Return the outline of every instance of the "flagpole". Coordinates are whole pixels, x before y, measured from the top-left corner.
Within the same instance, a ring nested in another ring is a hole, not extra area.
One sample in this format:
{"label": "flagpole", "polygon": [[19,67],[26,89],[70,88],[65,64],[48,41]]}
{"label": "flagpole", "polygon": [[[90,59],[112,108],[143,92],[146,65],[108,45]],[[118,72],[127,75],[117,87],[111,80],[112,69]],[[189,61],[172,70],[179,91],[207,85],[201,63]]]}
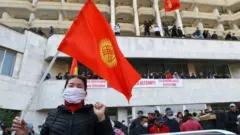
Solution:
{"label": "flagpole", "polygon": [[[33,102],[37,95],[39,90],[40,90],[41,87],[44,82],[45,79],[51,68],[56,60],[58,55],[59,55],[59,53],[61,52],[57,51],[50,63],[46,70],[45,71],[40,81],[37,85],[35,90],[33,92],[32,96],[29,100],[27,105],[22,111],[20,116],[20,120],[23,120],[25,116],[29,110]],[[12,134],[10,135],[15,135],[16,132],[12,132]]]}

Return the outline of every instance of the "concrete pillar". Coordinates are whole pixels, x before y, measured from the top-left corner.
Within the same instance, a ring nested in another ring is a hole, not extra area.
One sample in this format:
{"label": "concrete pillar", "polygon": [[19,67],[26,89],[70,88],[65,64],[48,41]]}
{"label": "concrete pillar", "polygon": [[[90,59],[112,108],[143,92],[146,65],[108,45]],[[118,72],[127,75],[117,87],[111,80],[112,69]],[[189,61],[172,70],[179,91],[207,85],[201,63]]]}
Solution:
{"label": "concrete pillar", "polygon": [[223,24],[218,24],[216,30],[219,31],[224,31],[224,27]]}
{"label": "concrete pillar", "polygon": [[31,13],[29,19],[29,23],[30,23],[36,19],[35,14],[33,13]]}
{"label": "concrete pillar", "polygon": [[65,2],[65,0],[61,0],[61,4],[64,4]]}
{"label": "concrete pillar", "polygon": [[128,125],[128,117],[127,108],[118,108],[117,114],[117,118],[119,122],[122,122],[124,120],[125,121],[124,124],[127,125]]}
{"label": "concrete pillar", "polygon": [[137,117],[136,115],[137,111],[136,113],[136,107],[132,107],[132,119],[135,119]]}
{"label": "concrete pillar", "polygon": [[183,113],[184,111],[185,110],[187,109],[186,105],[182,105],[183,112],[182,110]]}
{"label": "concrete pillar", "polygon": [[110,2],[111,6],[110,4],[111,8],[111,26],[113,30],[115,26],[115,0],[111,0]]}
{"label": "concrete pillar", "polygon": [[32,6],[34,6],[35,7],[39,0],[32,0]]}
{"label": "concrete pillar", "polygon": [[10,13],[4,12],[3,11],[2,18],[3,19],[11,19],[12,17],[8,14]]}
{"label": "concrete pillar", "polygon": [[180,27],[183,33],[184,34],[182,21],[179,10],[174,11],[176,12],[176,24],[177,28]]}
{"label": "concrete pillar", "polygon": [[218,16],[220,16],[219,10],[218,9],[214,9],[213,12],[215,14]]}
{"label": "concrete pillar", "polygon": [[140,36],[140,32],[139,23],[138,11],[137,6],[137,0],[133,0],[133,4],[134,14],[134,20],[136,32],[137,37],[138,36]]}
{"label": "concrete pillar", "polygon": [[227,13],[231,15],[232,13],[232,11],[228,9],[227,12]]}
{"label": "concrete pillar", "polygon": [[195,12],[199,12],[199,9],[196,5],[193,10]]}
{"label": "concrete pillar", "polygon": [[164,36],[164,33],[161,20],[159,8],[158,3],[159,5],[158,0],[154,0],[154,4],[153,4],[156,15],[156,22],[158,26],[160,29],[161,36]]}
{"label": "concrete pillar", "polygon": [[188,63],[188,67],[189,75],[191,76],[192,73],[195,73],[196,75],[195,67],[193,63]]}
{"label": "concrete pillar", "polygon": [[198,22],[197,27],[199,27],[200,30],[203,30],[204,28],[203,24],[201,23],[203,22]]}
{"label": "concrete pillar", "polygon": [[232,29],[235,30],[239,30],[239,28],[235,23],[233,24],[232,25]]}
{"label": "concrete pillar", "polygon": [[60,12],[59,14],[58,21],[63,21],[64,19],[63,20],[63,16]]}

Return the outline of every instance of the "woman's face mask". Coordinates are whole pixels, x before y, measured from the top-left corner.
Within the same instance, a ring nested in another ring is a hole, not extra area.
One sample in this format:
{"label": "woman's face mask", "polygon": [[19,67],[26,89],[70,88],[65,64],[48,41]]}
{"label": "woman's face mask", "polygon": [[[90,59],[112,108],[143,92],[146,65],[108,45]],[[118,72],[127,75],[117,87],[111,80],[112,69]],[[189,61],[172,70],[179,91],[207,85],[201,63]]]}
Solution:
{"label": "woman's face mask", "polygon": [[69,103],[77,104],[81,102],[81,101],[85,99],[86,95],[86,91],[82,88],[71,88],[69,87],[65,89],[62,95],[63,95],[64,100],[65,100]]}

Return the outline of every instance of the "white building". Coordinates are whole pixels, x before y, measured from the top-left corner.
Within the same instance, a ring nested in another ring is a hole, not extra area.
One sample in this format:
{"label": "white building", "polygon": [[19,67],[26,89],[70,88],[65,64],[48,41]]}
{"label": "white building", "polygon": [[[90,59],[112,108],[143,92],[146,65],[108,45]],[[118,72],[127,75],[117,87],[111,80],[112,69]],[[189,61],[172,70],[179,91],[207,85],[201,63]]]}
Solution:
{"label": "white building", "polygon": [[[236,41],[181,39],[146,37],[139,36],[143,33],[142,25],[143,21],[155,18],[157,24],[162,28],[162,22],[167,22],[175,23],[183,29],[185,34],[192,34],[198,25],[202,29],[207,29],[211,32],[216,31],[223,38],[228,31],[235,32],[237,37],[240,37],[240,31],[238,27],[240,23],[239,0],[197,0],[181,0],[182,8],[179,12],[164,13],[162,1],[157,1],[135,0],[131,1],[127,0],[113,0],[109,1],[105,0],[96,0],[97,5],[100,10],[111,23],[112,27],[118,22],[121,27],[121,35],[128,35],[117,37],[118,43],[121,50],[125,56],[141,74],[152,72],[161,72],[167,69],[178,72],[182,71],[190,74],[202,72],[214,72],[230,74],[231,79],[190,79],[182,80],[182,83],[175,87],[135,87],[133,90],[133,96],[129,105],[124,96],[110,88],[88,89],[88,94],[87,103],[94,103],[98,101],[105,103],[109,108],[108,113],[113,118],[127,121],[127,117],[131,114],[134,118],[138,109],[143,109],[146,113],[157,109],[163,112],[167,106],[172,107],[175,112],[187,109],[194,111],[198,111],[219,103],[240,102],[239,96],[240,80],[240,42]],[[18,30],[33,27],[42,27],[46,32],[51,25],[55,28],[57,34],[47,38],[38,35],[26,30],[22,33],[13,30],[3,25],[0,25],[0,107],[5,109],[22,110],[26,105],[35,87],[47,66],[55,54],[58,46],[64,35],[59,33],[65,33],[71,24],[82,3],[75,4],[78,2],[73,0],[61,1],[60,0],[52,1],[40,0],[37,4],[35,0],[30,2],[27,0],[0,0],[1,23]],[[26,117],[26,120],[34,123],[35,127],[43,122],[47,115],[47,112],[55,108],[63,102],[61,95],[65,81],[52,79],[45,82],[29,112]],[[71,61],[70,57],[61,53],[50,72],[53,78],[59,73],[64,73],[69,71]]]}

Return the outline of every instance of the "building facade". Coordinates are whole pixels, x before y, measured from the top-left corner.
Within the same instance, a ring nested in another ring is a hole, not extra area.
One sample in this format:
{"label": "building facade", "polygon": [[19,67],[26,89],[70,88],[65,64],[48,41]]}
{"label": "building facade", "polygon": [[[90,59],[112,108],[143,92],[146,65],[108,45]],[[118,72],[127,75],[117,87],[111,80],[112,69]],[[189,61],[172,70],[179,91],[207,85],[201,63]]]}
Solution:
{"label": "building facade", "polygon": [[[97,88],[89,88],[86,103],[104,102],[109,108],[108,113],[113,119],[124,120],[127,122],[129,117],[135,117],[137,110],[141,109],[146,112],[156,110],[164,112],[165,108],[169,106],[173,108],[175,112],[187,109],[194,111],[199,111],[211,107],[211,104],[227,103],[232,102],[240,102],[239,97],[240,79],[240,41],[208,40],[167,38],[145,37],[141,36],[143,33],[142,23],[146,20],[154,20],[158,26],[162,29],[162,23],[167,22],[172,25],[175,24],[183,29],[185,34],[192,34],[195,30],[197,26],[201,29],[208,29],[210,32],[217,31],[220,36],[224,37],[228,31],[235,32],[236,36],[240,37],[239,23],[240,24],[239,0],[217,0],[217,2],[213,0],[181,0],[182,10],[166,13],[163,11],[163,1],[130,0],[113,0],[109,1],[105,0],[96,0],[97,6],[103,14],[109,21],[113,28],[117,22],[121,27],[121,36],[117,36],[119,46],[124,55],[140,74],[148,74],[151,72],[163,72],[167,70],[174,72],[185,72],[189,74],[203,72],[221,73],[228,74],[232,78],[226,79],[183,79],[180,83],[173,87],[155,86],[136,86],[133,90],[133,96],[129,104],[123,95],[109,87]],[[71,24],[84,1],[66,0],[43,1],[13,0],[0,0],[1,23],[8,26],[0,25],[0,107],[5,109],[20,110],[24,109],[43,73],[56,53],[59,44],[63,38],[65,33]],[[52,79],[45,81],[25,119],[37,126],[43,123],[49,111],[62,104],[63,100],[61,95],[65,82],[64,80],[58,80],[54,79],[57,74],[69,71],[71,62],[71,58],[64,54],[60,53],[50,72]],[[50,26],[54,27],[56,33],[50,37],[46,38],[24,29],[28,29],[32,27],[41,27],[47,32]],[[23,30],[23,32],[18,32],[14,30]]]}

